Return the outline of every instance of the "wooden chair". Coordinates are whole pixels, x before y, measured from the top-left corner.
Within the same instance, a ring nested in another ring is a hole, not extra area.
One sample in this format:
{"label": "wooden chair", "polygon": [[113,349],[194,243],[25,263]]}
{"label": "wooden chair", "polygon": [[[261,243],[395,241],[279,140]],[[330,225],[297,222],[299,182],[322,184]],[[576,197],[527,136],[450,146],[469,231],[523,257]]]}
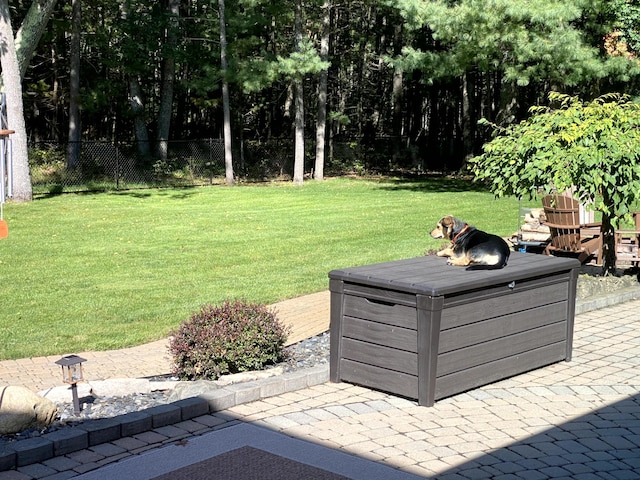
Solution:
{"label": "wooden chair", "polygon": [[602,264],[602,240],[601,223],[580,223],[580,206],[578,201],[572,197],[561,195],[547,195],[542,200],[546,220],[543,223],[550,228],[551,240],[543,253],[547,254],[576,256],[582,264],[593,258],[598,266]]}
{"label": "wooden chair", "polygon": [[640,263],[640,251],[639,247],[640,239],[640,212],[635,212],[633,215],[635,222],[635,230],[615,230],[615,241],[616,265],[620,264],[636,266]]}

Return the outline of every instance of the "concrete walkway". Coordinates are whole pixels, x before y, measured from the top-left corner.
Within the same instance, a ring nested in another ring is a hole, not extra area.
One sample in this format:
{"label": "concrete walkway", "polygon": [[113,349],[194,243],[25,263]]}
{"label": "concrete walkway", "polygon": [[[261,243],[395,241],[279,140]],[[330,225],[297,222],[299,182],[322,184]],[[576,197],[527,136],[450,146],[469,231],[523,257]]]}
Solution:
{"label": "concrete walkway", "polygon": [[164,457],[162,449],[190,448],[190,439],[201,437],[212,443],[222,442],[215,432],[231,433],[238,426],[247,425],[344,453],[362,461],[374,462],[418,477],[446,479],[535,479],[558,478],[611,479],[640,479],[640,300],[631,300],[611,306],[581,313],[576,318],[572,361],[559,363],[439,401],[431,408],[417,406],[416,402],[345,383],[334,384],[326,381],[282,393],[264,395],[259,399],[199,415],[195,414],[149,430],[96,444],[76,451],[0,473],[0,480],[67,479],[91,472],[86,478],[128,478],[116,473],[118,463],[140,467],[153,460],[155,452]]}

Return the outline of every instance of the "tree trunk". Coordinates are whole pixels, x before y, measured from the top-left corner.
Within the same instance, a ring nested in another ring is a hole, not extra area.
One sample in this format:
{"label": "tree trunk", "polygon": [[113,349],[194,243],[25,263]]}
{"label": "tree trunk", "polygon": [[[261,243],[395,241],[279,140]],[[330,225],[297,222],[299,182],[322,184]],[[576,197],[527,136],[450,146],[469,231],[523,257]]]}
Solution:
{"label": "tree trunk", "polygon": [[142,159],[146,161],[150,159],[151,155],[148,132],[144,114],[145,112],[141,89],[138,80],[132,76],[129,76],[129,102],[133,116],[134,128],[136,139],[138,152]]}
{"label": "tree trunk", "polygon": [[[615,231],[612,221],[612,215],[603,212],[602,219],[601,233],[603,237],[603,250],[602,254],[603,268],[604,275],[615,274],[616,270],[615,232]],[[613,203],[614,204],[610,197],[611,193],[606,189],[602,189],[603,201],[604,204],[610,206],[609,211],[611,212],[615,211]]]}
{"label": "tree trunk", "polygon": [[80,44],[81,22],[81,0],[72,0],[71,42],[70,53],[70,66],[69,121],[68,149],[67,154],[67,169],[74,169],[79,166],[80,160],[81,135],[80,100]]}
{"label": "tree trunk", "polygon": [[33,0],[33,1],[20,27],[15,36],[16,53],[19,64],[21,80],[23,79],[33,54],[46,28],[47,23],[58,0]]}
{"label": "tree trunk", "polygon": [[[147,126],[145,116],[145,110],[142,91],[138,78],[133,74],[130,73],[128,77],[129,101],[130,108],[133,115],[134,129],[137,145],[137,149],[139,154],[145,162],[151,160],[151,151]],[[130,2],[125,0],[122,4],[123,19],[128,19],[130,14]]]}
{"label": "tree trunk", "polygon": [[226,183],[230,185],[234,184],[233,161],[231,135],[231,121],[230,110],[229,87],[226,76],[228,67],[227,60],[226,20],[225,15],[225,0],[219,0],[220,41],[221,68],[222,78],[223,114],[224,154],[225,152],[225,171]]}
{"label": "tree trunk", "polygon": [[466,72],[462,77],[462,128],[464,152],[464,157],[463,161],[465,165],[473,155],[475,140],[475,131],[477,122],[475,94],[475,76],[474,72]]}
{"label": "tree trunk", "polygon": [[[318,91],[318,106],[316,136],[316,151],[314,175],[314,179],[320,181],[324,179],[325,150],[326,142],[327,93],[328,87],[328,67],[320,72]],[[322,7],[324,13],[323,18],[323,28],[320,47],[320,59],[324,62],[328,62],[330,31],[331,7],[331,0],[325,0]]]}
{"label": "tree trunk", "polygon": [[170,20],[167,29],[166,39],[167,39],[164,59],[162,69],[162,79],[160,104],[157,123],[158,127],[157,140],[157,152],[159,159],[166,160],[168,153],[168,144],[173,105],[173,90],[175,75],[175,51],[177,44],[178,21],[180,12],[180,0],[169,0],[169,10]]}
{"label": "tree trunk", "polygon": [[7,111],[7,127],[16,132],[11,136],[13,156],[13,199],[17,202],[26,202],[32,200],[32,187],[28,160],[27,139],[23,108],[22,89],[19,64],[16,53],[9,8],[7,0],[0,0],[0,62],[6,95]]}
{"label": "tree trunk", "polygon": [[[293,182],[297,185],[302,185],[304,180],[304,98],[303,79],[301,75],[296,75],[294,82],[295,112],[295,144],[294,169]],[[296,0],[295,9],[295,27],[296,48],[300,50],[302,42],[302,0]]]}

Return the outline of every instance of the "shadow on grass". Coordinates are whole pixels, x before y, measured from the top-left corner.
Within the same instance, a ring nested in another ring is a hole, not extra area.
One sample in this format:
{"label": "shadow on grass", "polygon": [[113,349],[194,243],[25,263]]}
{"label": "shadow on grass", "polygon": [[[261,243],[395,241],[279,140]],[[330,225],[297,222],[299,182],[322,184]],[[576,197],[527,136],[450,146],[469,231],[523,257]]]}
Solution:
{"label": "shadow on grass", "polygon": [[146,187],[140,187],[128,189],[97,189],[91,190],[65,191],[54,188],[47,192],[34,192],[34,198],[43,199],[47,199],[59,197],[63,195],[80,195],[84,196],[101,195],[107,194],[142,199],[154,197],[162,197],[174,199],[183,199],[191,197],[197,193],[197,189],[203,187],[197,186],[165,186],[161,187],[150,186]]}
{"label": "shadow on grass", "polygon": [[402,190],[429,193],[464,192],[484,192],[489,193],[489,189],[484,185],[474,181],[468,177],[431,174],[411,174],[381,180],[380,184],[378,188],[385,190],[398,191]]}

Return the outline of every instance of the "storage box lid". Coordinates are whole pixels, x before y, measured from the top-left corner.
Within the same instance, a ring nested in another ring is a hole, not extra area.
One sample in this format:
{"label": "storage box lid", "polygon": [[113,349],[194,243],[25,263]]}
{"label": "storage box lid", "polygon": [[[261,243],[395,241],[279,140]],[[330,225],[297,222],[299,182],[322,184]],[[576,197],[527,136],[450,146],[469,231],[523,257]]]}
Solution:
{"label": "storage box lid", "polygon": [[449,266],[445,257],[428,256],[331,271],[328,277],[348,282],[417,294],[440,296],[503,284],[528,278],[546,276],[581,268],[578,260],[570,258],[562,258],[528,253],[512,252],[507,266],[498,270],[468,270],[464,267]]}

